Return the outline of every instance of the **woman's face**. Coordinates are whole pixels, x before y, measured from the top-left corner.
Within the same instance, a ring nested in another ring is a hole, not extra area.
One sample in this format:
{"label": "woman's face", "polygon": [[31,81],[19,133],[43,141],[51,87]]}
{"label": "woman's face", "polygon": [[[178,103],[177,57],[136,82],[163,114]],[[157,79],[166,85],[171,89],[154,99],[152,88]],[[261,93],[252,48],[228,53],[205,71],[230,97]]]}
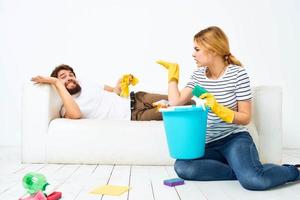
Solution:
{"label": "woman's face", "polygon": [[204,66],[208,66],[211,62],[212,58],[212,54],[210,53],[195,41],[194,42],[194,51],[192,55],[194,57],[194,61],[195,60],[198,67]]}

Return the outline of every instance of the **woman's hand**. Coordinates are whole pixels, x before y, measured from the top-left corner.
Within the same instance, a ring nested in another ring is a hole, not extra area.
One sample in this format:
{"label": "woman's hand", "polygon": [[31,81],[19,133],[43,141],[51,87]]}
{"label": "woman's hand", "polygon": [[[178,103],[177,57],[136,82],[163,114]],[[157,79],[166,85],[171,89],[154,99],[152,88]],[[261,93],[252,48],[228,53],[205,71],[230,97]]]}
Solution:
{"label": "woman's hand", "polygon": [[205,104],[219,117],[224,121],[228,123],[232,123],[234,119],[234,111],[218,103],[215,98],[211,93],[204,93],[198,98],[206,100],[206,102]]}
{"label": "woman's hand", "polygon": [[155,62],[161,65],[167,69],[168,71],[168,82],[175,81],[178,83],[179,81],[179,65],[177,63],[173,63],[162,60],[159,60]]}

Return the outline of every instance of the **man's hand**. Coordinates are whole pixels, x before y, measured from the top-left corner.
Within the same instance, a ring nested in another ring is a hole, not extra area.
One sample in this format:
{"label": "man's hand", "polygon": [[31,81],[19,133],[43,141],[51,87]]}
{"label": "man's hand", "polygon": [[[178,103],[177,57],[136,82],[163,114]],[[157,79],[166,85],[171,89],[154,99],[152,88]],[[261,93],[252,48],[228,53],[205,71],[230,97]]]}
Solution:
{"label": "man's hand", "polygon": [[58,81],[58,79],[54,77],[48,77],[40,76],[41,75],[31,78],[31,82],[32,81],[36,83],[45,84],[56,84]]}
{"label": "man's hand", "polygon": [[128,97],[129,95],[129,85],[131,85],[135,86],[139,81],[136,77],[131,74],[126,74],[122,76],[120,81],[119,82],[119,87],[117,87],[118,90],[120,86],[121,91],[120,96],[123,97]]}
{"label": "man's hand", "polygon": [[113,88],[113,92],[117,94],[118,95],[120,95],[121,91],[121,85],[120,87],[122,79],[122,78],[123,77],[119,78],[117,83],[115,87]]}

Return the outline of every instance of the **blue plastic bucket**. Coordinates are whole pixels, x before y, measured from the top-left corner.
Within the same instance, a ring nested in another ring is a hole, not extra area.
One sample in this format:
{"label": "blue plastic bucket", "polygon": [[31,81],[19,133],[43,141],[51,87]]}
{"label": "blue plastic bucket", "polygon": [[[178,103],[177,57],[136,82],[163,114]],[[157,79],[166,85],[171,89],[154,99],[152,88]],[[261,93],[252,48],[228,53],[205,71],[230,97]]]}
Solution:
{"label": "blue plastic bucket", "polygon": [[170,154],[172,158],[179,159],[193,159],[198,158],[203,156],[205,152],[206,129],[207,123],[207,116],[208,110],[201,107],[195,106],[182,106],[178,107],[170,107],[166,109],[160,109],[160,112],[162,112],[165,130]]}

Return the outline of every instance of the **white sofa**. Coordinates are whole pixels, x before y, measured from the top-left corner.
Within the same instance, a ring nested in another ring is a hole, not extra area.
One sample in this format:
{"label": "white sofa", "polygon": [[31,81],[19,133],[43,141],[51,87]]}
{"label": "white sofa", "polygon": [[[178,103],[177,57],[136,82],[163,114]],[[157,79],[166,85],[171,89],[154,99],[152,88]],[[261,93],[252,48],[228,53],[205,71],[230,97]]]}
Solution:
{"label": "white sofa", "polygon": [[[164,129],[162,121],[149,121],[145,122],[129,121],[119,121],[88,119],[72,120],[59,118],[59,112],[61,105],[61,101],[55,90],[50,85],[35,85],[30,83],[25,85],[23,89],[23,93],[22,106],[23,110],[22,117],[22,159],[23,163],[66,163],[91,164],[162,165],[171,165],[175,162],[169,155]],[[252,135],[259,150],[261,159],[264,162],[281,163],[281,138],[282,136],[281,87],[266,86],[253,88],[253,119],[249,126]]]}

